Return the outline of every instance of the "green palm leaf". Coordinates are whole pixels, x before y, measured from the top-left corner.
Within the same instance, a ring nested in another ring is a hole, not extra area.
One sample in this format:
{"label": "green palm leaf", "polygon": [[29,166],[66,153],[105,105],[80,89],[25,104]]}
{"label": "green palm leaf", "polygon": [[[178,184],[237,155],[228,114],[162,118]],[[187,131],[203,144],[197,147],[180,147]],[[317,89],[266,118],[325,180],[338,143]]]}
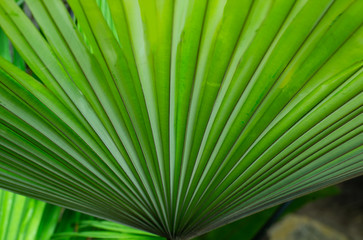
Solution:
{"label": "green palm leaf", "polygon": [[0,190],[0,239],[17,240],[50,239],[56,226],[60,213],[61,208],[47,204],[46,203],[29,198],[6,191]]}
{"label": "green palm leaf", "polygon": [[169,0],[147,1],[110,0],[98,2],[89,0],[68,0],[76,20],[71,18],[61,0],[26,0],[40,28],[36,28],[13,0],[2,0],[0,4],[0,26],[40,82],[0,58],[0,187],[19,193],[131,226],[173,239],[187,239],[282,202],[363,173],[362,121],[363,81],[363,2],[359,0],[296,0],[257,1],[239,0]]}
{"label": "green palm leaf", "polygon": [[159,240],[163,239],[152,234],[121,225],[116,223],[94,219],[93,217],[60,208],[40,201],[2,190],[0,190],[0,240],[46,240],[53,239],[72,240],[89,238],[96,239],[120,239]]}

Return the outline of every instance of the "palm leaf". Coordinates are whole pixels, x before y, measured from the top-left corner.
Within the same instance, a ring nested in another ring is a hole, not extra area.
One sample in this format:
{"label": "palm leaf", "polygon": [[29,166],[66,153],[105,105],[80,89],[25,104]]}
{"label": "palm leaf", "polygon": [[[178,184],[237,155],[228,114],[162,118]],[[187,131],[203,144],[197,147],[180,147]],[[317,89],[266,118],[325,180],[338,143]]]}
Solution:
{"label": "palm leaf", "polygon": [[240,0],[184,0],[136,1],[116,0],[100,1],[100,8],[94,0],[68,0],[76,20],[71,18],[61,0],[30,0],[26,1],[40,27],[41,33],[12,0],[2,0],[0,4],[0,26],[33,72],[41,81],[36,80],[4,60],[0,60],[0,181],[3,188],[61,206],[67,207],[173,239],[187,239],[282,202],[353,177],[363,174],[362,120],[363,58],[363,2],[358,0],[296,0],[258,1]]}
{"label": "palm leaf", "polygon": [[46,239],[50,239],[56,226],[60,213],[61,208],[47,204],[46,203],[29,198],[6,191],[0,190],[0,233],[0,239],[7,240],[19,240]]}
{"label": "palm leaf", "polygon": [[[91,220],[79,221],[79,229],[77,232],[71,231],[73,232],[61,232],[57,233],[52,236],[52,240],[60,239],[64,240],[66,238],[70,237],[70,239],[74,239],[74,237],[78,237],[80,239],[88,238],[97,239],[113,239],[117,240],[121,239],[148,240],[163,240],[164,238],[159,237],[153,234],[152,234],[132,228],[115,223],[107,221]],[[92,228],[91,230],[87,230],[87,228]]]}
{"label": "palm leaf", "polygon": [[140,240],[163,239],[152,234],[121,225],[116,223],[105,221],[101,221],[90,216],[67,210],[33,199],[6,191],[0,189],[0,240],[36,240],[40,239],[45,240],[53,239],[72,240],[89,238],[100,239],[138,239]]}

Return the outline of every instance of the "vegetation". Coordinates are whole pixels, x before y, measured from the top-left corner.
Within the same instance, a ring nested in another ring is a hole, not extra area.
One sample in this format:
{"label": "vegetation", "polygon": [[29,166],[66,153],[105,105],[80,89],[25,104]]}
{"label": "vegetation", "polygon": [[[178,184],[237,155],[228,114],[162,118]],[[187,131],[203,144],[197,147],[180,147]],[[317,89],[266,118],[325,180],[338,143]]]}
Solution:
{"label": "vegetation", "polygon": [[7,240],[73,240],[96,239],[109,239],[156,240],[162,240],[163,238],[132,228],[120,225],[116,223],[100,220],[90,216],[73,211],[64,209],[36,200],[2,190],[0,190],[0,240]]}
{"label": "vegetation", "polygon": [[71,11],[59,0],[25,0],[39,28],[27,16],[14,0],[0,0],[0,27],[15,48],[12,55],[6,40],[0,49],[8,59],[0,58],[0,187],[18,193],[57,205],[130,226],[171,239],[188,239],[275,205],[344,180],[363,174],[363,106],[363,14],[363,1],[357,0],[197,0],[109,0],[105,1],[83,0],[68,0]]}

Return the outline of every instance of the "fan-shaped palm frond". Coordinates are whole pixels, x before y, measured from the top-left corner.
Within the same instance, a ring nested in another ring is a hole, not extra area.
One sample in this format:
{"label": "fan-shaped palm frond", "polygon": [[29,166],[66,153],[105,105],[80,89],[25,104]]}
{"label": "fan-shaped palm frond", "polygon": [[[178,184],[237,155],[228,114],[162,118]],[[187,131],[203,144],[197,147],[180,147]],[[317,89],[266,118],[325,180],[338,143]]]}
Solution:
{"label": "fan-shaped palm frond", "polygon": [[76,20],[71,18],[61,0],[30,0],[26,1],[40,28],[35,27],[13,0],[1,0],[0,5],[0,25],[38,80],[19,70],[4,59],[0,60],[0,182],[3,188],[174,239],[190,238],[276,204],[363,173],[362,138],[363,38],[363,1],[357,0],[255,0],[137,0],[107,0],[105,18],[94,0],[68,0]]}

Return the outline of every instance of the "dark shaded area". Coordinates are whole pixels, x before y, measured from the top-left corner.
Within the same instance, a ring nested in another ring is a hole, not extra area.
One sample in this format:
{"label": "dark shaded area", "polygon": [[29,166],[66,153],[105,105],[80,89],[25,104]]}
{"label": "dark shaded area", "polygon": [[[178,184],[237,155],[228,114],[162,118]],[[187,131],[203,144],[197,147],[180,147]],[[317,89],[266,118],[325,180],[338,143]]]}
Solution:
{"label": "dark shaded area", "polygon": [[363,240],[363,176],[360,177],[344,182],[338,185],[341,190],[341,194],[317,200],[306,205],[296,212],[298,214],[310,217],[320,222],[329,226],[346,235],[351,240]]}

